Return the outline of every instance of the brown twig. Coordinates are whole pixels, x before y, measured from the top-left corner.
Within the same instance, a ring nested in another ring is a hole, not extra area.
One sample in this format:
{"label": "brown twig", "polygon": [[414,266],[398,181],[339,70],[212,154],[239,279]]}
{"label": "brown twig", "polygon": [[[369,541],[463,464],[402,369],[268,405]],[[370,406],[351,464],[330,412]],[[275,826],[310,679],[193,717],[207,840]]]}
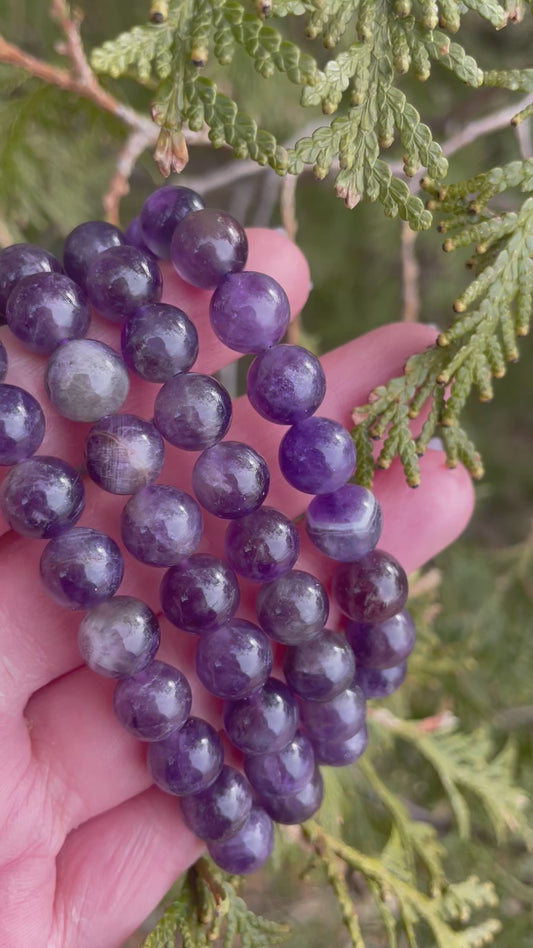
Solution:
{"label": "brown twig", "polygon": [[402,278],[402,295],[403,299],[402,320],[410,323],[418,321],[420,306],[420,297],[419,286],[420,270],[416,254],[416,244],[417,232],[412,230],[406,222],[401,223],[401,256]]}

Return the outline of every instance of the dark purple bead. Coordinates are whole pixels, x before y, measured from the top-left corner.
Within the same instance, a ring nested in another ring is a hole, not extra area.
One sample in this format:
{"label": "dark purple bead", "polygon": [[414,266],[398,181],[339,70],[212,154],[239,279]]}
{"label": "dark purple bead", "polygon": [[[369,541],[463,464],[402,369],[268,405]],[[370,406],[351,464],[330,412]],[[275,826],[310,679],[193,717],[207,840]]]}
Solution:
{"label": "dark purple bead", "polygon": [[200,543],[202,532],[202,516],[199,506],[193,498],[184,492],[167,485],[156,484],[149,486],[138,492],[128,501],[123,510],[121,520],[121,533],[124,544],[130,553],[142,562],[156,566],[171,566],[192,555]]}
{"label": "dark purple bead", "polygon": [[140,307],[126,319],[122,327],[121,344],[124,361],[137,375],[151,382],[164,382],[176,375],[189,370],[196,360],[198,353],[198,336],[195,326],[181,310],[174,306],[164,303],[148,303]]}
{"label": "dark purple bead", "polygon": [[353,472],[355,464],[355,450],[353,442],[349,434],[341,424],[328,418],[320,417],[312,417],[299,422],[287,431],[282,440],[279,449],[279,458],[280,470],[287,481],[298,490],[308,493],[320,494],[335,491],[347,481]]}
{"label": "dark purple bead", "polygon": [[343,741],[353,736],[365,723],[366,709],[365,695],[362,689],[353,684],[328,702],[323,702],[300,700],[300,709],[302,724],[312,742],[316,740]]}
{"label": "dark purple bead", "polygon": [[66,341],[60,345],[49,358],[45,375],[45,385],[50,402],[62,416],[75,421],[93,422],[120,409],[129,391],[128,374],[121,358],[112,348],[96,340],[88,339]]}
{"label": "dark purple bead", "polygon": [[90,321],[90,309],[85,291],[64,274],[44,272],[28,276],[17,283],[9,297],[6,309],[6,320],[13,334],[31,351],[43,354],[50,354],[64,340],[85,337]]}
{"label": "dark purple bead", "polygon": [[87,436],[85,442],[85,462],[88,474],[102,489],[115,494],[132,494],[147,486],[160,475],[164,459],[164,446],[162,438],[153,424],[134,415],[125,413],[108,415],[96,423]]}
{"label": "dark purple bead", "polygon": [[95,606],[85,615],[80,624],[78,632],[78,646],[83,659],[92,670],[106,677],[119,678],[137,674],[149,665],[157,651],[160,640],[159,624],[155,615],[149,607],[142,601],[129,596],[116,596]]}
{"label": "dark purple bead", "polygon": [[205,450],[195,463],[192,478],[193,488],[197,498],[204,508],[216,516],[229,519],[238,518],[250,513],[261,505],[268,493],[270,478],[268,467],[263,457],[245,443],[230,441],[223,441]]}
{"label": "dark purple bead", "polygon": [[247,376],[246,384],[248,397],[251,404],[258,413],[272,422],[285,425],[292,425],[313,415],[322,402],[326,391],[326,380],[320,361],[305,348],[295,345],[281,344],[272,347],[259,355],[251,364]]}
{"label": "dark purple bead", "polygon": [[168,569],[163,578],[160,591],[162,608],[167,618],[180,629],[197,633],[208,632],[223,624],[233,617],[239,605],[240,595],[237,579],[233,571],[221,560],[209,554],[198,554]]}
{"label": "dark purple bead", "polygon": [[4,465],[9,466],[31,456],[39,447],[43,439],[45,430],[45,421],[43,412],[37,400],[25,390],[13,385],[2,383],[0,387],[0,466]]}
{"label": "dark purple bead", "polygon": [[190,686],[184,674],[176,668],[160,661],[152,661],[146,668],[118,682],[115,688],[113,699],[113,706],[116,717],[126,730],[140,740],[149,741],[160,741],[185,724],[191,710],[192,698]]}
{"label": "dark purple bead", "polygon": [[363,724],[361,728],[351,737],[338,742],[329,739],[325,740],[315,739],[313,743],[316,759],[319,764],[339,767],[349,765],[355,762],[365,752],[368,742],[368,733],[366,724]]}
{"label": "dark purple bead", "polygon": [[42,581],[48,593],[55,601],[69,609],[85,609],[111,598],[118,588],[123,576],[123,562],[118,545],[108,536],[98,531],[86,528],[75,527],[48,542],[41,557],[40,569]]}
{"label": "dark purple bead", "polygon": [[146,199],[142,207],[139,217],[141,232],[145,242],[149,249],[158,257],[166,260],[170,259],[170,250],[172,238],[177,225],[185,216],[194,211],[202,210],[205,206],[204,201],[197,193],[186,187],[171,185],[166,185],[156,190]]}
{"label": "dark purple bead", "polygon": [[136,215],[129,223],[124,233],[124,240],[126,244],[136,247],[146,253],[150,253],[151,252],[144,240],[140,224],[140,216]]}
{"label": "dark purple bead", "polygon": [[226,273],[241,271],[246,264],[248,253],[248,241],[244,230],[238,221],[225,212],[214,209],[204,209],[188,214],[175,229],[171,244],[171,259],[175,270],[184,281],[197,287],[207,289],[214,288]]}
{"label": "dark purple bead", "polygon": [[149,743],[147,761],[148,769],[158,787],[168,793],[180,796],[185,796],[203,791],[215,781],[221,772],[223,764],[223,748],[217,733],[207,722],[196,717],[190,717],[184,725],[161,741]]}
{"label": "dark purple bead", "polygon": [[[6,350],[0,339],[0,383],[3,382],[6,376],[8,367],[8,359]],[[0,321],[1,323],[1,316]]]}
{"label": "dark purple bead", "polygon": [[244,770],[251,784],[258,793],[269,795],[285,795],[297,792],[302,789],[311,779],[315,770],[315,757],[312,744],[305,735],[298,733],[287,745],[280,750],[258,755],[244,755]]}
{"label": "dark purple bead", "polygon": [[227,559],[231,567],[244,578],[260,582],[270,582],[291,569],[298,557],[300,545],[297,529],[285,515],[271,507],[263,506],[246,516],[231,522],[228,526],[225,537],[225,550]]}
{"label": "dark purple bead", "polygon": [[198,677],[206,689],[215,696],[234,699],[246,697],[264,684],[271,672],[273,659],[270,645],[267,636],[253,624],[243,620],[233,618],[222,626],[207,634],[201,636],[196,647],[195,664]]}
{"label": "dark purple bead", "polygon": [[269,636],[277,641],[287,645],[301,645],[310,641],[318,635],[324,627],[329,613],[329,603],[326,590],[316,577],[304,571],[294,570],[284,574],[276,580],[261,587],[256,597],[256,613],[260,625]]}
{"label": "dark purple bead", "polygon": [[356,674],[354,680],[354,684],[360,687],[368,699],[379,699],[387,697],[399,688],[405,679],[407,670],[407,662],[404,661],[396,666],[384,669],[378,669],[367,667],[361,665],[356,668]]}
{"label": "dark purple bead", "polygon": [[379,503],[370,491],[358,485],[346,484],[334,492],[317,496],[310,502],[305,515],[306,530],[315,547],[327,556],[338,561],[350,562],[363,556],[375,547],[380,537],[382,526],[382,512]]}
{"label": "dark purple bead", "polygon": [[306,644],[287,650],[284,657],[283,668],[288,686],[294,693],[303,698],[315,701],[328,701],[345,689],[353,680],[355,669],[354,652],[341,634],[325,629],[320,635]]}
{"label": "dark purple bead", "polygon": [[225,702],[223,716],[225,729],[232,743],[240,750],[249,754],[263,754],[280,749],[293,739],[298,725],[298,711],[295,701],[286,685],[277,679],[269,678],[261,689],[249,696],[238,700]]}
{"label": "dark purple bead", "polygon": [[90,301],[100,314],[110,321],[120,323],[140,306],[160,301],[163,281],[161,273],[153,256],[129,245],[112,247],[95,257],[88,268],[86,285]]}
{"label": "dark purple bead", "polygon": [[378,624],[374,624],[351,621],[346,624],[346,638],[353,650],[358,663],[368,667],[383,669],[397,665],[408,657],[414,647],[416,634],[414,624],[411,616],[407,610],[402,611]]}
{"label": "dark purple bead", "polygon": [[352,619],[363,622],[380,623],[401,610],[405,604],[408,593],[408,581],[405,572],[397,560],[391,555],[381,550],[373,550],[355,562],[340,564],[333,575],[332,592],[342,612]]}
{"label": "dark purple bead", "polygon": [[230,396],[223,386],[210,376],[196,373],[189,373],[176,376],[168,380],[161,388],[156,398],[154,408],[154,422],[165,439],[170,443],[185,450],[200,451],[214,444],[223,438],[230,426],[232,414],[232,405]]}
{"label": "dark purple bead", "polygon": [[[61,264],[54,256],[37,246],[25,243],[11,245],[0,252],[0,313],[4,314],[9,296],[16,284],[23,278],[32,274],[47,272],[61,272]],[[4,320],[0,316],[0,324]]]}
{"label": "dark purple bead", "polygon": [[198,838],[212,842],[221,842],[231,837],[241,829],[248,820],[252,806],[252,794],[248,783],[241,773],[229,766],[224,766],[214,783],[204,791],[180,799],[180,806],[185,823]]}
{"label": "dark purple bead", "polygon": [[310,818],[319,808],[322,802],[324,786],[320,771],[316,768],[312,777],[304,787],[295,793],[285,795],[277,794],[270,796],[261,793],[260,801],[267,812],[275,822],[283,824],[299,824]]}
{"label": "dark purple bead", "polygon": [[208,853],[215,863],[226,872],[238,875],[249,874],[260,868],[268,859],[272,851],[274,843],[274,834],[272,821],[266,812],[261,807],[253,806],[247,821],[242,828],[228,839],[221,842],[213,842],[208,844]]}
{"label": "dark purple bead", "polygon": [[288,298],[284,290],[276,280],[266,274],[253,271],[244,271],[235,273],[229,273],[220,280],[212,296],[210,304],[210,319],[213,330],[219,339],[230,349],[243,353],[257,353],[269,348],[279,342],[286,332],[290,317],[290,306]]}
{"label": "dark purple bead", "polygon": [[49,539],[60,534],[74,525],[83,512],[85,501],[83,482],[77,471],[66,462],[58,458],[46,456],[34,456],[20,462],[7,473],[0,488],[0,508],[11,528],[24,536],[42,539]]}
{"label": "dark purple bead", "polygon": [[89,266],[98,255],[112,247],[125,245],[125,238],[122,232],[112,224],[102,221],[88,221],[77,226],[66,238],[63,255],[63,261],[65,272],[77,283],[85,289]]}

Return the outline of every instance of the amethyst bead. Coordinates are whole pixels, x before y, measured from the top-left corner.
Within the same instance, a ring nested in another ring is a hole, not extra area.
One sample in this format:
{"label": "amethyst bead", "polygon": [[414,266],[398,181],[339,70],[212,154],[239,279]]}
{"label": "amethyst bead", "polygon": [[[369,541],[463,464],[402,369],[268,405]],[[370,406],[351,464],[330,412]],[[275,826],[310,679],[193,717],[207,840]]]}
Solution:
{"label": "amethyst bead", "polygon": [[196,648],[195,664],[198,677],[206,689],[212,694],[218,697],[236,699],[246,697],[264,684],[271,672],[273,660],[272,652],[267,636],[253,624],[241,619],[231,619],[222,626],[200,637]]}
{"label": "amethyst bead", "polygon": [[298,490],[308,493],[320,494],[335,491],[346,482],[353,472],[355,464],[355,447],[349,434],[339,422],[322,417],[311,417],[296,424],[285,433],[279,448],[279,458],[280,470],[287,481]]}
{"label": "amethyst bead", "polygon": [[88,221],[79,225],[67,236],[64,247],[63,258],[64,268],[69,277],[86,290],[86,285],[89,266],[98,255],[112,247],[125,245],[125,238],[122,232],[112,224],[101,221]]}
{"label": "amethyst bead", "polygon": [[64,340],[85,337],[90,321],[90,309],[85,291],[64,274],[52,272],[27,276],[17,283],[9,297],[6,309],[6,320],[13,334],[31,351],[43,354],[50,354]]}
{"label": "amethyst bead", "polygon": [[102,489],[115,494],[131,494],[147,486],[159,476],[164,460],[164,445],[161,437],[154,425],[132,414],[113,414],[103,418],[91,429],[85,441],[85,462],[88,474]]}
{"label": "amethyst bead", "polygon": [[310,641],[318,635],[324,627],[329,613],[329,603],[326,591],[317,578],[306,572],[298,570],[293,570],[260,588],[256,601],[256,613],[260,625],[271,638],[286,645],[301,645]]}
{"label": "amethyst bead", "polygon": [[273,823],[265,810],[257,806],[253,806],[247,821],[241,829],[227,840],[208,844],[208,851],[210,856],[216,864],[226,872],[239,875],[252,873],[261,867],[268,859],[272,851],[274,843]]}
{"label": "amethyst bead", "polygon": [[367,667],[382,669],[397,665],[405,660],[413,650],[416,635],[415,628],[412,618],[407,609],[378,624],[373,624],[351,621],[347,623],[345,632],[347,640],[354,652],[358,663]]}
{"label": "amethyst bead", "polygon": [[294,737],[298,724],[298,711],[295,701],[286,685],[277,679],[269,678],[261,689],[246,697],[238,700],[225,702],[223,716],[225,730],[232,743],[240,750],[249,754],[263,754],[281,749]]}
{"label": "amethyst bead", "polygon": [[0,466],[4,465],[9,466],[31,456],[39,447],[43,439],[45,430],[45,421],[43,412],[37,400],[25,390],[13,385],[2,383],[0,387]]}
{"label": "amethyst bead", "polygon": [[151,252],[145,242],[141,229],[139,215],[137,215],[129,223],[124,233],[124,242],[129,245],[136,247],[146,253],[150,253]]}
{"label": "amethyst bead", "polygon": [[312,742],[316,740],[329,741],[341,741],[352,737],[365,723],[366,709],[365,695],[361,687],[353,684],[328,702],[321,702],[301,700],[299,704],[302,724]]}
{"label": "amethyst bead", "polygon": [[185,450],[200,451],[214,444],[223,438],[231,424],[232,408],[231,398],[225,388],[210,376],[196,373],[190,373],[175,376],[167,381],[160,390],[156,398],[154,408],[154,423],[165,439],[171,444]]}
{"label": "amethyst bead", "polygon": [[115,351],[104,343],[90,339],[66,341],[54,351],[48,362],[45,375],[45,385],[50,402],[62,416],[75,421],[93,422],[118,410],[124,402],[129,390],[128,374],[123,362]]}
{"label": "amethyst bead", "polygon": [[85,609],[98,604],[112,597],[118,588],[123,576],[123,561],[118,546],[109,536],[92,529],[76,527],[49,541],[41,556],[40,569],[42,581],[51,598],[68,609]]}
{"label": "amethyst bead", "polygon": [[[8,359],[6,350],[4,346],[0,340],[0,383],[3,382],[6,376],[8,367]],[[0,323],[1,321],[1,315],[0,317]]]}
{"label": "amethyst bead", "polygon": [[149,743],[147,761],[148,769],[158,787],[168,793],[180,796],[195,794],[207,789],[219,776],[223,765],[223,748],[217,733],[207,722],[196,717],[190,717],[180,729],[174,731],[161,741]]}
{"label": "amethyst bead", "polygon": [[46,456],[35,456],[20,462],[7,473],[0,488],[0,507],[9,526],[23,536],[44,539],[49,539],[62,533],[74,525],[80,517],[85,505],[83,482],[77,471],[66,462],[58,458]]}
{"label": "amethyst bead", "polygon": [[312,744],[305,735],[298,733],[286,746],[279,750],[258,755],[244,755],[244,770],[251,784],[258,793],[268,795],[285,795],[299,792],[311,779],[315,770],[315,757]]}
{"label": "amethyst bead", "polygon": [[197,498],[204,508],[216,516],[231,519],[238,518],[250,513],[261,505],[268,493],[270,478],[268,467],[263,457],[245,443],[230,441],[223,441],[205,450],[195,462],[192,478],[193,488]]}
{"label": "amethyst bead", "polygon": [[368,744],[368,733],[366,725],[364,723],[361,728],[351,737],[339,742],[328,740],[315,739],[313,743],[316,759],[319,764],[340,767],[346,766],[352,764],[362,756]]}
{"label": "amethyst bead", "polygon": [[290,317],[290,306],[288,298],[284,290],[276,280],[266,274],[253,271],[244,271],[228,274],[221,279],[212,296],[210,303],[210,319],[213,330],[219,339],[230,349],[243,353],[257,353],[269,348],[279,342],[286,332]]}
{"label": "amethyst bead", "polygon": [[326,380],[320,361],[305,348],[296,345],[280,344],[264,351],[252,362],[248,371],[246,383],[248,399],[255,410],[261,415],[270,421],[278,424],[291,425],[313,415],[322,402],[326,391]]}
{"label": "amethyst bead", "polygon": [[246,516],[231,522],[228,526],[225,537],[225,550],[227,559],[231,567],[244,578],[260,582],[270,582],[291,569],[298,557],[300,545],[297,529],[285,515],[271,507],[263,506]]}
{"label": "amethyst bead", "polygon": [[154,613],[144,602],[129,596],[115,596],[107,601],[101,602],[90,610],[81,621],[78,632],[78,645],[82,658],[92,670],[106,677],[121,678],[139,673],[151,662],[159,646],[160,640],[159,624]]}
{"label": "amethyst bead", "polygon": [[1,314],[5,313],[8,299],[11,292],[17,283],[22,279],[32,274],[48,272],[61,272],[61,264],[55,257],[39,247],[26,243],[12,244],[0,252],[0,324],[4,321]]}
{"label": "amethyst bead", "polygon": [[89,266],[87,274],[87,291],[91,302],[101,315],[110,321],[120,323],[140,306],[144,304],[158,302],[162,292],[162,275],[156,262],[152,256],[130,245],[112,247],[95,257]]}
{"label": "amethyst bead", "polygon": [[324,790],[322,777],[318,768],[316,768],[312,777],[302,789],[291,794],[285,795],[278,794],[270,796],[261,793],[260,800],[266,811],[275,822],[283,824],[299,824],[310,818],[319,808],[321,804]]}
{"label": "amethyst bead", "polygon": [[197,287],[207,289],[214,288],[226,273],[241,271],[246,264],[248,253],[248,242],[244,229],[237,220],[225,212],[214,209],[204,209],[189,214],[177,225],[172,238],[170,251],[173,267],[184,281]]}
{"label": "amethyst bead", "polygon": [[201,197],[191,189],[185,187],[169,185],[158,189],[148,196],[143,205],[139,217],[140,227],[143,239],[150,250],[158,257],[166,260],[170,259],[172,238],[175,230],[180,221],[189,213],[203,209],[205,205]]}
{"label": "amethyst bead", "polygon": [[408,592],[408,581],[404,570],[393,556],[381,550],[373,550],[354,563],[340,563],[333,576],[332,591],[342,612],[350,618],[361,622],[378,623],[382,622],[401,610],[405,604]]}
{"label": "amethyst bead", "polygon": [[140,307],[126,319],[122,327],[121,345],[124,361],[137,375],[151,382],[164,382],[176,375],[189,370],[196,360],[198,353],[198,336],[195,326],[181,310],[174,306],[164,303],[148,303]]}
{"label": "amethyst bead", "polygon": [[209,554],[197,554],[168,569],[162,580],[160,593],[162,609],[169,621],[181,629],[197,633],[204,633],[217,628],[232,618],[238,608],[240,597],[239,587],[235,573],[221,560]]}
{"label": "amethyst bead", "polygon": [[380,505],[372,493],[366,488],[351,484],[346,484],[334,492],[317,496],[310,502],[305,515],[306,530],[314,546],[331,559],[346,562],[353,561],[363,556],[375,547],[380,537],[382,526],[382,514]]}
{"label": "amethyst bead", "polygon": [[168,485],[155,484],[138,491],[127,503],[123,510],[121,520],[121,533],[124,544],[130,553],[143,563],[158,566],[171,566],[192,555],[200,543],[202,532],[202,517],[200,509],[195,500],[186,493]]}
{"label": "amethyst bead", "polygon": [[115,688],[113,699],[113,706],[116,717],[126,730],[140,740],[149,741],[160,741],[185,724],[191,710],[192,696],[189,684],[184,674],[176,668],[160,661],[152,661],[146,668],[118,682]]}
{"label": "amethyst bead", "polygon": [[284,657],[283,668],[287,683],[292,692],[305,699],[316,701],[329,701],[351,684],[354,676],[355,664],[352,649],[341,634],[326,629],[310,642],[287,650]]}
{"label": "amethyst bead", "polygon": [[385,669],[379,669],[367,667],[361,665],[357,667],[353,685],[360,687],[368,699],[379,699],[387,697],[399,688],[405,679],[407,670],[407,662],[404,661],[399,664]]}
{"label": "amethyst bead", "polygon": [[180,799],[180,807],[185,823],[198,838],[212,842],[221,842],[231,837],[241,829],[248,820],[252,807],[252,796],[249,785],[241,773],[229,766],[224,766],[214,783],[204,791]]}

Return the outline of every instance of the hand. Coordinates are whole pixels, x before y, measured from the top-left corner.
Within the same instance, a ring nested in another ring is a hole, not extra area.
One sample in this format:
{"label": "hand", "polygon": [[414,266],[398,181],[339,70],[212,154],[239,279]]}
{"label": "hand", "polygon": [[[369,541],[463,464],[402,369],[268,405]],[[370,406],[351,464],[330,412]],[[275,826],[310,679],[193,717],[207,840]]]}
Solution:
{"label": "hand", "polygon": [[[49,599],[39,583],[39,560],[44,543],[18,537],[0,518],[0,905],[0,944],[6,948],[111,948],[119,945],[139,925],[178,876],[200,855],[204,846],[183,826],[176,800],[153,787],[145,765],[145,747],[121,729],[111,710],[112,680],[98,676],[82,665],[75,640],[81,614],[62,609]],[[383,508],[385,525],[380,547],[394,554],[409,572],[431,558],[461,532],[470,516],[474,494],[464,469],[447,470],[440,450],[429,450],[422,462],[422,484],[416,492],[406,487],[399,463],[376,477],[376,492]],[[400,372],[406,357],[433,342],[434,332],[422,325],[396,324],[373,331],[323,358],[328,381],[328,392],[319,412],[350,426],[351,408],[364,402],[370,389]],[[5,329],[1,332],[11,360],[7,380],[33,392],[47,413],[47,432],[39,453],[57,455],[79,466],[87,425],[77,425],[55,415],[45,396],[42,381],[44,362],[23,350]],[[286,485],[277,469],[276,448],[285,429],[262,420],[242,398],[236,401],[230,438],[250,443],[266,457],[273,473],[268,502],[293,517],[303,511],[309,498]],[[259,229],[250,231],[249,268],[268,272],[284,285],[296,314],[304,304],[309,284],[307,264],[298,249],[279,233]],[[165,300],[181,307],[194,319],[200,333],[200,357],[193,370],[211,373],[234,358],[213,336],[206,313],[209,294],[186,286],[165,266]],[[220,728],[219,703],[203,693],[192,672],[195,637],[178,631],[163,619],[161,657],[183,669],[193,686],[195,714],[207,717]],[[126,499],[105,493],[87,479],[87,505],[80,523],[119,537],[119,513]],[[161,572],[136,562],[126,554],[126,574],[120,592],[137,596],[160,612],[157,594]],[[166,463],[159,481],[190,490],[190,472],[196,456],[167,446]],[[124,409],[150,419],[156,386],[134,380]],[[327,582],[333,567],[304,540],[298,565]],[[200,550],[220,554],[225,523],[205,514],[205,533]],[[118,348],[119,328],[95,316],[89,334]],[[253,590],[244,585],[242,616],[253,619]],[[335,613],[327,625],[338,627]]]}

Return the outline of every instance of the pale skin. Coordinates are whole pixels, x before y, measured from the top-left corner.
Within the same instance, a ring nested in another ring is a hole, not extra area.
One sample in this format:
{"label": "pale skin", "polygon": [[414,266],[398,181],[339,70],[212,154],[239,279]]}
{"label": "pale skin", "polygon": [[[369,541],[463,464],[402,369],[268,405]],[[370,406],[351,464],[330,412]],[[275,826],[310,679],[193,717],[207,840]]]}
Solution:
{"label": "pale skin", "polygon": [[[64,610],[50,600],[40,585],[37,567],[44,543],[25,539],[10,531],[0,514],[0,943],[6,948],[118,948],[151,911],[176,878],[203,852],[203,846],[183,825],[176,800],[152,786],[145,764],[145,746],[123,731],[111,712],[112,680],[99,677],[81,664],[75,638],[82,613]],[[397,557],[408,572],[419,567],[456,538],[469,520],[473,503],[472,485],[463,469],[447,470],[441,450],[429,450],[422,462],[422,484],[415,492],[406,486],[398,463],[376,478],[375,491],[383,507],[385,524],[380,546]],[[432,343],[435,331],[417,324],[393,324],[362,337],[323,358],[329,389],[319,413],[350,425],[351,408],[365,401],[370,389],[399,373],[408,355]],[[79,465],[86,428],[58,417],[49,407],[42,384],[44,360],[26,353],[3,328],[1,334],[11,362],[6,380],[36,393],[47,414],[47,435],[38,453],[57,455]],[[249,268],[271,273],[287,289],[293,314],[301,309],[308,293],[309,273],[303,254],[281,234],[258,229],[250,231]],[[293,518],[303,511],[309,498],[290,488],[276,471],[276,450],[285,428],[262,421],[242,398],[236,404],[229,438],[250,443],[265,456],[273,472],[268,502]],[[165,267],[165,300],[181,307],[194,319],[200,334],[200,356],[193,370],[210,373],[231,361],[234,355],[213,338],[207,319],[208,293],[187,288]],[[188,676],[194,692],[193,712],[220,727],[220,703],[204,694],[192,671],[194,636],[179,632],[162,618],[162,646],[158,656],[180,667]],[[125,499],[104,493],[88,481],[86,509],[79,525],[96,527],[119,539],[118,519]],[[138,564],[127,554],[125,578],[119,592],[139,596],[159,613],[158,592],[161,571]],[[161,481],[190,491],[190,471],[196,455],[169,448]],[[135,380],[124,408],[149,419],[157,386]],[[302,538],[302,552],[297,565],[328,583],[333,566]],[[207,515],[201,550],[221,555],[224,522]],[[118,347],[119,328],[95,317],[89,335]],[[253,588],[243,583],[242,617],[253,619]],[[339,628],[339,618],[333,609],[328,625]],[[354,335],[357,331],[357,305],[354,301]]]}

